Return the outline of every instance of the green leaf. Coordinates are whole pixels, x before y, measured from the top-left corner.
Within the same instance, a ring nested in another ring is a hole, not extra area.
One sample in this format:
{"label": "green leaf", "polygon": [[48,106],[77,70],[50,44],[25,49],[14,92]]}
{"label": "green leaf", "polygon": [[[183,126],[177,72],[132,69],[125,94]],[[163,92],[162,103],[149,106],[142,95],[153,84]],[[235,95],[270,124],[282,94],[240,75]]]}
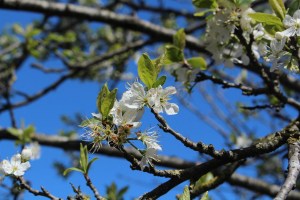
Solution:
{"label": "green leaf", "polygon": [[17,137],[19,137],[23,134],[23,130],[14,128],[8,128],[7,131],[11,134]]}
{"label": "green leaf", "polygon": [[201,17],[208,13],[212,12],[216,9],[208,9],[206,10],[205,10],[201,12],[196,12],[194,15],[194,16],[199,17]]}
{"label": "green leaf", "polygon": [[286,12],[286,10],[282,0],[269,0],[269,4],[270,4],[273,10],[277,16],[278,17],[282,20],[284,19]]}
{"label": "green leaf", "polygon": [[84,175],[84,171],[80,169],[75,167],[73,167],[66,169],[63,173],[64,177],[65,176],[70,172],[73,171],[77,171],[83,173]]}
{"label": "green leaf", "polygon": [[250,13],[247,15],[253,19],[258,22],[267,24],[268,25],[276,25],[282,27],[283,27],[283,25],[280,18],[273,15],[272,14],[262,13],[256,12],[258,13]]}
{"label": "green leaf", "polygon": [[198,7],[199,8],[209,8],[207,9],[213,8],[217,8],[218,6],[218,4],[216,0],[193,0],[192,2],[194,6]]}
{"label": "green leaf", "polygon": [[102,116],[103,114],[101,111],[101,107],[102,103],[109,93],[110,93],[106,83],[105,83],[98,95],[97,100],[97,107],[100,114],[101,112]]}
{"label": "green leaf", "polygon": [[22,35],[24,32],[24,31],[23,27],[18,24],[14,24],[12,28],[13,31],[18,34]]}
{"label": "green leaf", "polygon": [[148,87],[148,89],[152,88],[153,83],[156,81],[157,77],[157,70],[155,67],[147,54],[142,54],[142,55],[138,61],[138,73],[139,77],[144,84]]}
{"label": "green leaf", "polygon": [[207,182],[208,182],[214,178],[213,174],[210,172],[208,172],[208,173],[202,176],[196,181],[195,186],[196,187],[200,188],[204,186],[203,185],[207,184]]}
{"label": "green leaf", "polygon": [[185,47],[185,43],[186,43],[185,41],[186,35],[184,31],[184,29],[180,29],[180,31],[179,29],[173,37],[173,42],[174,46],[178,47],[178,48],[183,50]]}
{"label": "green leaf", "polygon": [[184,55],[182,50],[175,46],[171,45],[167,45],[166,48],[166,50],[164,56],[164,64],[168,64],[177,63],[184,61]]}
{"label": "green leaf", "polygon": [[179,200],[190,200],[191,198],[190,199],[190,194],[188,186],[185,186],[184,189],[184,191],[182,195],[180,195]]}
{"label": "green leaf", "polygon": [[292,0],[288,5],[288,14],[292,16],[296,10],[300,9],[300,1],[298,0]]}
{"label": "green leaf", "polygon": [[96,156],[95,158],[94,158],[88,162],[87,169],[86,168],[86,172],[87,174],[89,170],[92,163],[98,159]]}
{"label": "green leaf", "polygon": [[208,192],[207,190],[201,198],[201,200],[209,200]]}
{"label": "green leaf", "polygon": [[207,68],[207,64],[204,58],[200,57],[193,57],[188,59],[187,60],[187,61],[192,68],[199,68],[201,70],[206,70]]}
{"label": "green leaf", "polygon": [[152,61],[152,62],[156,70],[157,76],[159,74],[163,66],[163,58],[164,60],[163,56],[161,56],[153,60]]}
{"label": "green leaf", "polygon": [[123,199],[124,194],[126,193],[129,187],[127,186],[126,186],[121,189],[120,190],[117,194],[117,199]]}
{"label": "green leaf", "polygon": [[80,144],[80,161],[79,161],[83,172],[84,172],[86,175],[87,171],[88,157],[87,146],[83,146],[81,142]]}
{"label": "green leaf", "polygon": [[33,28],[31,25],[29,29],[28,27],[26,34],[25,35],[26,38],[31,38],[41,33],[42,30],[37,28]]}
{"label": "green leaf", "polygon": [[117,89],[113,89],[103,100],[101,103],[101,113],[103,117],[103,118],[107,118],[110,112],[110,111],[113,107],[114,103],[116,99]]}
{"label": "green leaf", "polygon": [[163,84],[164,84],[166,80],[166,76],[162,76],[156,80],[153,85],[153,88],[155,88],[159,86],[159,85],[163,86]]}

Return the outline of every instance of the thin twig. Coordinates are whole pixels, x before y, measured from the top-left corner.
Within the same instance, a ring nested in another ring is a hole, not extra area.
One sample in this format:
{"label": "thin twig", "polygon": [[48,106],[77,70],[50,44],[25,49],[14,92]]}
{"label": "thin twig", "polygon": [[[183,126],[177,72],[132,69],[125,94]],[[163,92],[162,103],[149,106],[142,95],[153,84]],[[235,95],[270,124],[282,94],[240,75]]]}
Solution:
{"label": "thin twig", "polygon": [[93,184],[89,176],[87,175],[89,174],[84,174],[84,177],[86,181],[87,186],[93,191],[94,195],[97,200],[105,200],[105,198],[101,196],[100,195],[100,194],[97,189]]}
{"label": "thin twig", "polygon": [[31,186],[27,184],[26,180],[21,176],[22,177],[17,177],[18,182],[19,181],[21,188],[25,189],[36,196],[43,196],[48,198],[52,200],[63,200],[60,198],[58,198],[54,196],[45,189],[46,188],[41,187],[41,190],[43,191],[36,190],[32,188],[31,187]]}

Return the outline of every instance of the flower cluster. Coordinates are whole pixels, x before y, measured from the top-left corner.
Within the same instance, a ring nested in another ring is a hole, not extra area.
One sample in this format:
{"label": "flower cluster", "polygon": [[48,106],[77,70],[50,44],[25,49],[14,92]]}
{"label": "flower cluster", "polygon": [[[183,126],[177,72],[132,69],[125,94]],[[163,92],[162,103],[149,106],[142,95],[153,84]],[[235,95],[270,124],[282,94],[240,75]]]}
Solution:
{"label": "flower cluster", "polygon": [[15,155],[9,160],[4,159],[4,160],[0,162],[0,173],[6,176],[10,175],[18,177],[23,176],[26,170],[30,168],[31,164],[30,166],[29,160],[33,160],[41,158],[40,157],[40,146],[37,142],[33,142],[28,145],[22,150],[21,154],[19,153]]}
{"label": "flower cluster", "polygon": [[[22,176],[23,176],[25,172],[30,166],[30,164],[27,160],[27,154],[29,152],[25,152],[27,153],[22,154],[17,154],[13,156],[10,160],[3,160],[0,164],[0,172],[5,175],[12,175],[17,177]],[[25,157],[24,159],[24,155],[25,154]]]}
{"label": "flower cluster", "polygon": [[297,40],[300,35],[300,10],[296,10],[291,17],[289,14],[283,15],[288,12],[283,8],[281,8],[283,13],[280,17],[276,11],[277,7],[273,8],[277,16],[263,13],[256,13],[253,9],[241,4],[229,4],[225,6],[220,2],[218,1],[219,6],[213,9],[212,16],[208,18],[205,37],[205,44],[207,48],[212,54],[215,64],[223,64],[226,66],[232,66],[235,64],[241,64],[248,65],[250,60],[246,51],[245,47],[240,44],[241,33],[247,43],[251,45],[252,52],[256,59],[262,58],[271,65],[270,72],[283,67],[293,71],[299,71],[298,67],[300,60],[300,54],[299,47]]}
{"label": "flower cluster", "polygon": [[[87,130],[83,135],[83,139],[90,141],[92,141],[94,151],[100,149],[102,141],[107,141],[109,145],[116,146],[121,146],[127,143],[132,145],[136,148],[131,141],[136,140],[143,142],[146,148],[144,151],[137,148],[143,155],[140,165],[142,169],[149,163],[151,159],[155,159],[156,151],[162,149],[157,140],[158,134],[154,131],[148,131],[144,132],[138,131],[131,131],[138,128],[142,125],[140,121],[144,112],[144,108],[147,107],[158,113],[162,113],[164,112],[169,115],[173,115],[179,113],[179,107],[174,103],[169,103],[170,96],[176,93],[175,87],[168,87],[164,88],[160,85],[154,88],[147,89],[140,83],[136,81],[128,86],[127,90],[123,94],[120,100],[114,100],[114,104],[109,113],[108,117],[104,119],[101,114],[92,114],[93,118],[85,120],[81,125]],[[134,137],[128,138],[133,133]]]}

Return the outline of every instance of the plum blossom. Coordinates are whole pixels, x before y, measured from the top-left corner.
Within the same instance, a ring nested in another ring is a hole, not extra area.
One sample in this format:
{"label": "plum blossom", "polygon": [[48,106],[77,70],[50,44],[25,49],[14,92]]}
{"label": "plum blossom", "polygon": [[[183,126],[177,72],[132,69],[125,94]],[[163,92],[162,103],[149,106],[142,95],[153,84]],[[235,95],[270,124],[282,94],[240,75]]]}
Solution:
{"label": "plum blossom", "polygon": [[30,167],[30,163],[28,161],[24,162],[21,161],[21,154],[17,154],[13,156],[10,161],[6,160],[3,160],[0,165],[1,170],[4,174],[9,175],[13,175],[18,177],[19,176],[23,176],[26,170]]}
{"label": "plum blossom", "polygon": [[32,142],[34,143],[31,143],[23,149],[21,153],[22,157],[22,159],[29,160],[33,160],[38,159],[40,158],[40,154],[41,150],[40,149],[40,145],[36,142]]}
{"label": "plum blossom", "polygon": [[300,10],[297,10],[293,15],[293,17],[289,16],[291,15],[286,15],[283,21],[284,27],[288,28],[280,33],[287,37],[290,37],[295,35],[300,36]]}
{"label": "plum blossom", "polygon": [[173,103],[169,103],[168,100],[170,99],[170,95],[175,94],[176,94],[176,88],[172,86],[166,87],[164,90],[161,85],[156,88],[151,88],[149,91],[149,92],[154,98],[154,104],[153,108],[155,112],[159,113],[163,112],[163,110],[169,115],[174,115],[178,113],[179,112],[179,108],[177,104]]}
{"label": "plum blossom", "polygon": [[250,146],[252,142],[252,139],[250,137],[243,134],[242,135],[237,137],[236,142],[236,147],[239,148],[244,148]]}
{"label": "plum blossom", "polygon": [[126,107],[133,109],[142,109],[145,105],[149,105],[151,106],[153,105],[153,101],[152,99],[145,90],[143,85],[136,81],[132,84],[131,84],[129,89],[124,93],[123,93],[122,97],[120,101],[122,101]]}
{"label": "plum blossom", "polygon": [[139,163],[140,166],[142,170],[146,167],[144,166],[152,165],[152,164],[151,160],[153,159],[157,159],[154,157],[158,156],[156,154],[157,150],[153,148],[150,148],[146,149],[146,150],[142,158]]}
{"label": "plum blossom", "polygon": [[269,62],[272,62],[272,66],[271,71],[272,71],[278,67],[280,63],[279,62],[280,58],[287,54],[286,53],[283,49],[285,45],[286,39],[284,36],[283,38],[278,40],[279,39],[273,39],[270,44],[270,53],[267,59],[265,59]]}
{"label": "plum blossom", "polygon": [[143,113],[143,109],[137,110],[139,109],[133,109],[126,107],[122,101],[118,102],[117,99],[114,104],[114,106],[110,112],[110,113],[113,117],[113,121],[115,125],[120,126],[129,125],[135,128],[139,127],[141,124],[142,123],[137,121],[140,120],[140,119]]}
{"label": "plum blossom", "polygon": [[162,150],[161,146],[158,143],[157,139],[158,135],[156,131],[147,131],[149,132],[141,133],[137,133],[138,137],[138,139],[142,141],[147,147],[147,149],[151,149]]}

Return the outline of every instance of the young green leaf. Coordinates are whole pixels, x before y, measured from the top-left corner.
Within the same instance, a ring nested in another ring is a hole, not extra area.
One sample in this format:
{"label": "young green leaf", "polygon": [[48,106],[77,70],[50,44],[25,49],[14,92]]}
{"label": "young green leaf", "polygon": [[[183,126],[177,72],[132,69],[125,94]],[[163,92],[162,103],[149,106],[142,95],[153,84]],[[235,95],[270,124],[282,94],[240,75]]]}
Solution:
{"label": "young green leaf", "polygon": [[169,64],[176,63],[184,61],[184,55],[182,50],[175,46],[171,45],[167,45],[166,48],[164,56],[164,64]]}
{"label": "young green leaf", "polygon": [[86,172],[87,174],[89,170],[92,163],[98,159],[96,156],[95,158],[94,158],[88,162],[87,169],[86,168]]}
{"label": "young green leaf", "polygon": [[79,162],[81,166],[83,172],[86,173],[87,171],[86,172],[88,161],[88,157],[87,146],[83,146],[81,142],[80,145],[80,158]]}
{"label": "young green leaf", "polygon": [[282,27],[283,27],[283,25],[280,18],[273,15],[272,14],[262,13],[256,12],[258,13],[250,13],[247,15],[253,19],[258,22],[267,24],[268,25],[276,25]]}
{"label": "young green leaf", "polygon": [[198,7],[199,8],[209,8],[207,9],[213,8],[217,8],[218,6],[218,4],[216,0],[193,0],[192,2],[194,6]]}
{"label": "young green leaf", "polygon": [[286,12],[286,10],[282,0],[269,0],[269,4],[270,4],[273,10],[277,16],[278,17],[282,20],[284,19]]}
{"label": "young green leaf", "polygon": [[291,2],[290,0],[290,4],[289,2],[287,8],[288,6],[288,13],[291,17],[293,15],[296,10],[300,9],[300,1],[298,0],[292,0]]}
{"label": "young green leaf", "polygon": [[183,50],[185,47],[185,43],[186,43],[185,41],[186,35],[184,31],[184,29],[180,29],[180,31],[179,29],[173,37],[173,42],[174,46],[178,47],[178,48]]}
{"label": "young green leaf", "polygon": [[209,200],[208,191],[206,191],[201,198],[201,200]]}
{"label": "young green leaf", "polygon": [[108,95],[110,93],[106,83],[105,83],[98,95],[97,100],[97,107],[100,114],[101,112],[102,116],[103,114],[101,110],[101,106],[104,100]]}
{"label": "young green leaf", "polygon": [[80,169],[75,167],[73,167],[66,169],[63,173],[64,177],[65,176],[70,172],[73,171],[77,171],[83,173],[84,175],[85,172],[84,171]]}
{"label": "young green leaf", "polygon": [[111,109],[112,109],[116,98],[117,90],[118,89],[115,89],[113,90],[105,97],[101,103],[101,113],[103,118],[107,118],[109,114]]}
{"label": "young green leaf", "polygon": [[14,128],[8,128],[7,131],[11,134],[19,138],[23,133],[23,130]]}
{"label": "young green leaf", "polygon": [[163,56],[161,56],[153,60],[152,61],[152,62],[156,70],[157,76],[159,74],[162,68],[164,63],[163,62],[163,58],[164,60]]}
{"label": "young green leaf", "polygon": [[138,61],[138,73],[139,77],[144,84],[148,87],[148,89],[152,88],[153,83],[156,81],[157,77],[157,71],[155,67],[147,54],[142,54],[142,55]]}
{"label": "young green leaf", "polygon": [[184,189],[184,191],[182,195],[180,195],[179,200],[190,200],[191,198],[190,199],[190,194],[188,186],[185,186]]}
{"label": "young green leaf", "polygon": [[156,80],[153,85],[153,88],[155,88],[159,86],[159,85],[163,86],[163,84],[164,84],[166,80],[166,76],[162,76]]}
{"label": "young green leaf", "polygon": [[206,70],[207,68],[207,64],[204,58],[200,57],[194,57],[187,59],[188,64],[191,65],[192,68],[199,68],[201,70]]}

